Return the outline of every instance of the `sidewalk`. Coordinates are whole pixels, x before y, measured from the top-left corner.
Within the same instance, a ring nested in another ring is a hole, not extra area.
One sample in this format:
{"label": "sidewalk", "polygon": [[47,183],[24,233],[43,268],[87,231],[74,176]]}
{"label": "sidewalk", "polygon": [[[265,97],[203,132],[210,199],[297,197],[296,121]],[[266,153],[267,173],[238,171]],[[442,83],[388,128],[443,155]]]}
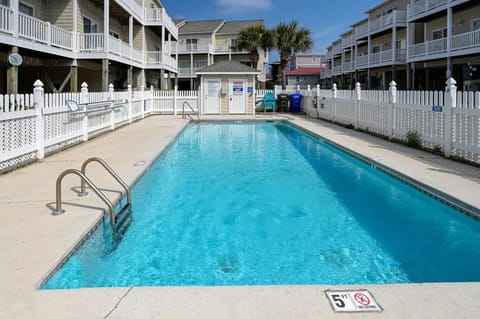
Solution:
{"label": "sidewalk", "polygon": [[[346,288],[353,289],[368,289],[384,309],[380,314],[335,314],[323,292],[328,289],[338,290],[346,287],[326,286],[185,287],[155,287],[105,288],[37,291],[37,286],[48,273],[102,216],[104,205],[96,196],[79,197],[70,189],[78,185],[78,177],[71,176],[65,177],[62,190],[65,214],[57,216],[50,215],[55,201],[55,180],[62,171],[69,168],[78,168],[85,159],[94,156],[102,158],[129,184],[133,184],[161,152],[186,125],[187,121],[171,116],[153,116],[45,159],[36,163],[0,176],[0,286],[0,318],[243,318],[463,318],[477,318],[479,311],[480,283],[373,285],[361,285]],[[373,160],[480,209],[480,168],[451,161],[440,157],[307,117],[277,114],[250,116],[207,116],[203,119],[289,119],[295,124]],[[99,165],[91,164],[87,172],[107,193],[110,199],[115,200],[119,186]],[[135,166],[138,161],[145,161],[145,165]]]}

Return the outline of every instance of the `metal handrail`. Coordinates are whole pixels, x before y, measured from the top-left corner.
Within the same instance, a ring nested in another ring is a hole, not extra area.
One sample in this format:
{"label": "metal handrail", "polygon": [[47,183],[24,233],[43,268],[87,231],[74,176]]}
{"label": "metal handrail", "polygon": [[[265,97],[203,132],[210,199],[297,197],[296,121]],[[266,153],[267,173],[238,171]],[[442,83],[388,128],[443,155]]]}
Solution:
{"label": "metal handrail", "polygon": [[190,120],[195,121],[195,119],[189,114],[185,113],[185,105],[187,105],[193,113],[194,114],[196,115],[197,119],[197,121],[200,121],[200,118],[198,112],[194,110],[192,106],[186,101],[184,101],[182,106],[183,108],[183,113],[182,118],[184,118],[188,117]]}
{"label": "metal handrail", "polygon": [[[125,189],[125,193],[127,193],[127,199],[129,206],[132,202],[132,198],[130,195],[130,189],[127,184],[118,175],[104,160],[98,157],[91,157],[83,162],[81,170],[86,177],[86,173],[87,165],[92,162],[96,162],[101,164],[110,174],[114,178],[115,178],[120,185]],[[88,194],[85,190],[85,182],[86,181],[82,180],[80,186],[80,196],[83,196]]]}
{"label": "metal handrail", "polygon": [[56,209],[54,212],[55,215],[63,214],[65,211],[61,206],[61,184],[63,179],[66,175],[73,174],[79,176],[83,183],[87,183],[90,187],[102,200],[108,207],[112,231],[113,233],[115,230],[115,222],[114,209],[113,205],[109,199],[86,177],[82,172],[76,169],[68,169],[63,172],[57,177],[56,186]]}

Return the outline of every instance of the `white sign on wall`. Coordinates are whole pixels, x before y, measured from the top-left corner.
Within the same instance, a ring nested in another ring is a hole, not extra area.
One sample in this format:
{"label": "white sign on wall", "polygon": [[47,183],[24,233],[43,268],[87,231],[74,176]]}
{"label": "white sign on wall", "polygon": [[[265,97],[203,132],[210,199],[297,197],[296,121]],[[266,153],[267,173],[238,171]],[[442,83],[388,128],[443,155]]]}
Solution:
{"label": "white sign on wall", "polygon": [[325,291],[326,295],[330,302],[335,312],[378,312],[382,311],[382,309],[375,300],[369,291],[365,290],[345,291],[332,291],[329,290]]}

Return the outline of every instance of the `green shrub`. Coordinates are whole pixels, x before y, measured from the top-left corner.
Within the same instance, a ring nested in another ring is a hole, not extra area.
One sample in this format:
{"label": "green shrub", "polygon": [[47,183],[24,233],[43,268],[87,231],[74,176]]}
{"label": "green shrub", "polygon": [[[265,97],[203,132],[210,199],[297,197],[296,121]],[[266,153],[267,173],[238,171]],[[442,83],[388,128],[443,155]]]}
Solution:
{"label": "green shrub", "polygon": [[419,133],[415,131],[408,131],[406,135],[406,142],[408,146],[416,148],[420,148],[422,144],[422,141]]}

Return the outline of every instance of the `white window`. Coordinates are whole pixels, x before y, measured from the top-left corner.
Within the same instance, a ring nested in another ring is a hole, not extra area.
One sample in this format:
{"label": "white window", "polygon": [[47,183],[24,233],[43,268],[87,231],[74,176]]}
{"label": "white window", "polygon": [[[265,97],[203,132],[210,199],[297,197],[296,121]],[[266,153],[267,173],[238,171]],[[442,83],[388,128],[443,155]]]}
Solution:
{"label": "white window", "polygon": [[186,39],[186,49],[190,51],[194,51],[197,50],[197,39]]}
{"label": "white window", "polygon": [[381,52],[381,46],[376,46],[372,47],[372,53],[377,53]]}
{"label": "white window", "polygon": [[34,13],[34,10],[32,6],[25,4],[20,2],[19,5],[19,12],[20,12],[33,17]]}
{"label": "white window", "polygon": [[98,31],[98,24],[86,17],[83,17],[83,32],[86,33],[97,33]]}
{"label": "white window", "polygon": [[475,31],[480,29],[480,18],[475,18],[477,19],[473,19],[472,22],[472,31]]}
{"label": "white window", "polygon": [[445,38],[447,37],[447,28],[443,28],[441,29],[437,29],[432,31],[432,40],[435,40]]}
{"label": "white window", "polygon": [[208,66],[208,61],[206,60],[198,60],[194,62],[194,64],[195,70],[199,70],[204,68]]}

